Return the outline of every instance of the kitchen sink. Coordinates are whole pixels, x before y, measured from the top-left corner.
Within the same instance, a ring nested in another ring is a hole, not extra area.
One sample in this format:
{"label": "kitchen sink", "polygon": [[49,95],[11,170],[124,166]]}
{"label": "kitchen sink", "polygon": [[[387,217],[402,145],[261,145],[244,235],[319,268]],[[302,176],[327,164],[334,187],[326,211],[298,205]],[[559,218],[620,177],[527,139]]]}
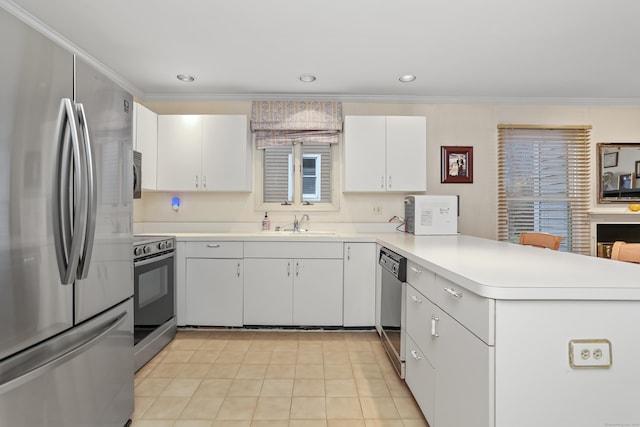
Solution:
{"label": "kitchen sink", "polygon": [[281,236],[285,236],[290,237],[288,236],[311,237],[326,237],[339,236],[335,231],[314,231],[304,230],[294,231],[288,230],[290,231],[264,231],[261,233],[266,235]]}

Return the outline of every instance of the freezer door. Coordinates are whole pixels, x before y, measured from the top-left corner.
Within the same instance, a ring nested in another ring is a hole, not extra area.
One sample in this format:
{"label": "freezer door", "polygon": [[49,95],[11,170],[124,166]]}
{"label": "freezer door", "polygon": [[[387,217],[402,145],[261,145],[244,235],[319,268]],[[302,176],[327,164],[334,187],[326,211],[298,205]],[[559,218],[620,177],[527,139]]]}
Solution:
{"label": "freezer door", "polygon": [[[55,171],[57,154],[62,145],[57,136],[57,121],[62,99],[73,97],[73,57],[0,7],[0,51],[3,57],[0,65],[0,200],[0,360],[12,354],[72,326],[72,285],[62,285],[54,245],[53,182],[59,176]],[[63,127],[63,133],[68,137],[68,127]]]}
{"label": "freezer door", "polygon": [[37,346],[4,361],[0,362],[0,425],[18,427],[123,427],[132,415],[134,402],[133,311],[132,298],[123,303],[77,327]]}
{"label": "freezer door", "polygon": [[88,242],[93,243],[86,248],[88,252],[81,261],[79,271],[86,267],[86,278],[77,281],[75,300],[76,322],[80,322],[116,304],[133,295],[132,228],[133,179],[132,122],[133,100],[129,94],[81,59],[76,58],[76,100],[79,111],[82,133],[88,133],[89,149],[92,153],[95,184],[95,195],[89,209]]}

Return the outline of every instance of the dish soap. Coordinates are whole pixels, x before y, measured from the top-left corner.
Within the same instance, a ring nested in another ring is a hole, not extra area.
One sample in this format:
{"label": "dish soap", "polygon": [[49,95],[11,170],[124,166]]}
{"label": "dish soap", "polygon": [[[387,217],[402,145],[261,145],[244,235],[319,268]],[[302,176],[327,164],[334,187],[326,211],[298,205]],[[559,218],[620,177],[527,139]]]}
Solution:
{"label": "dish soap", "polygon": [[262,221],[262,230],[265,231],[270,230],[270,220],[267,214],[267,212],[265,212],[265,215]]}

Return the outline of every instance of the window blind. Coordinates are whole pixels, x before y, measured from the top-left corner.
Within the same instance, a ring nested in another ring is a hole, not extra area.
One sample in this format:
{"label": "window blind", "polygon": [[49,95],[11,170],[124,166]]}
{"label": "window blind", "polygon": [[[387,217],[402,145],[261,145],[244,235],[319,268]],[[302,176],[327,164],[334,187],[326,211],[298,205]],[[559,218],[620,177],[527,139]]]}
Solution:
{"label": "window blind", "polygon": [[588,213],[590,205],[590,181],[589,142],[591,126],[545,126],[504,124],[498,126],[498,239],[515,243],[519,241],[520,233],[527,231],[543,232],[563,236],[561,250],[584,254],[590,253],[590,229]]}

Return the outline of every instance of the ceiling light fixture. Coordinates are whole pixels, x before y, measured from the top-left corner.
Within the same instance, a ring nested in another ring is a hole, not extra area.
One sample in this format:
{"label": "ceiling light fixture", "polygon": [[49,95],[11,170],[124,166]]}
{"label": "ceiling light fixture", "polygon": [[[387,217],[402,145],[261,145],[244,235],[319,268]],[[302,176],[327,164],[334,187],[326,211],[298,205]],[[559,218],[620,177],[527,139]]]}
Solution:
{"label": "ceiling light fixture", "polygon": [[405,83],[411,82],[415,80],[416,80],[416,76],[407,74],[400,77],[399,76],[399,81]]}
{"label": "ceiling light fixture", "polygon": [[176,76],[178,79],[184,82],[193,82],[195,79],[196,78],[192,76],[187,74],[180,74]]}
{"label": "ceiling light fixture", "polygon": [[299,76],[299,80],[303,82],[307,82],[308,83],[313,82],[316,80],[316,76],[315,76],[311,74],[303,74]]}

